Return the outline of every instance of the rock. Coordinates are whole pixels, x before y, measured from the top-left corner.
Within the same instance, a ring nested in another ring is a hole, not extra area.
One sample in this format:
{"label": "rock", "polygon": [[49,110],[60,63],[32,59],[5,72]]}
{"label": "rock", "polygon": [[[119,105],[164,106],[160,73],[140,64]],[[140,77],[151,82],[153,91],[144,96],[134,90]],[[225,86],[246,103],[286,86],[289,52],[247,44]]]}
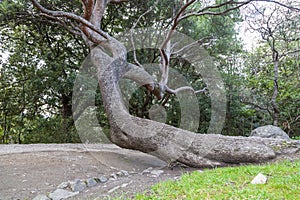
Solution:
{"label": "rock", "polygon": [[265,126],[259,127],[255,129],[251,132],[250,137],[254,137],[269,138],[274,138],[281,139],[290,140],[289,136],[280,128],[276,126],[271,125],[267,125]]}
{"label": "rock", "polygon": [[100,182],[100,183],[104,183],[108,181],[108,178],[105,176],[102,175],[98,177],[98,178]]}
{"label": "rock", "polygon": [[117,179],[117,175],[114,173],[109,176],[112,177],[115,181]]}
{"label": "rock", "polygon": [[73,181],[70,185],[71,186],[71,190],[74,192],[78,192],[77,191],[79,192],[82,191],[87,187],[86,183],[78,179],[77,180],[76,179],[74,183]]}
{"label": "rock", "polygon": [[146,169],[141,172],[141,174],[150,174],[152,169],[152,167],[150,167]]}
{"label": "rock", "polygon": [[251,184],[265,184],[267,181],[267,177],[264,175],[260,173],[251,181]]}
{"label": "rock", "polygon": [[149,173],[155,177],[158,177],[163,173],[165,172],[162,170],[153,170]]}
{"label": "rock", "polygon": [[70,183],[68,182],[63,182],[59,185],[58,186],[57,188],[61,189],[65,189],[69,187],[70,187]]}
{"label": "rock", "polygon": [[49,197],[53,200],[61,200],[69,198],[79,194],[78,190],[77,192],[72,192],[62,189],[56,189],[55,191],[49,194]]}
{"label": "rock", "polygon": [[50,200],[50,198],[49,198],[45,195],[40,195],[36,196],[33,200]]}
{"label": "rock", "polygon": [[121,176],[119,177],[124,176],[129,176],[129,173],[127,171],[123,170],[122,170],[118,172],[117,171],[117,176]]}
{"label": "rock", "polygon": [[122,172],[117,172],[116,175],[120,177],[124,175],[123,174]]}
{"label": "rock", "polygon": [[96,185],[97,184],[97,180],[96,182],[95,178],[90,178],[88,179],[87,180],[87,187],[92,187]]}

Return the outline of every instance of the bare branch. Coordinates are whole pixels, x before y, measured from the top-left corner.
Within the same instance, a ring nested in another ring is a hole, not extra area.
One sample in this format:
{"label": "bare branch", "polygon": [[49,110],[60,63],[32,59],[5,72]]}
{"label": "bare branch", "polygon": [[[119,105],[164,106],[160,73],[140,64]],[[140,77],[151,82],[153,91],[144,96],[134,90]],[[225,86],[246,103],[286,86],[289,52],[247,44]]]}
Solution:
{"label": "bare branch", "polygon": [[280,58],[282,58],[288,55],[293,54],[300,52],[300,49],[296,49],[296,50],[289,51],[281,55],[280,54]]}
{"label": "bare branch", "polygon": [[255,0],[257,1],[261,1],[273,3],[277,4],[283,7],[287,8],[291,10],[294,10],[299,12],[300,10],[300,8],[294,7],[295,6],[290,6],[286,4],[276,1],[272,0]]}
{"label": "bare branch", "polygon": [[143,17],[147,14],[152,11],[154,6],[158,4],[157,3],[160,1],[158,0],[148,9],[148,10],[141,15],[139,17],[132,27],[131,26],[130,33],[130,39],[133,50],[133,54],[134,60],[135,62],[138,66],[143,68],[143,67],[137,59],[136,52],[136,48],[134,43],[133,34],[133,28],[134,30],[141,19]]}
{"label": "bare branch", "polygon": [[[170,59],[171,53],[171,41],[169,40],[166,46],[166,49],[163,50],[163,55],[164,53],[165,58],[161,60],[160,69],[162,74],[161,77],[160,84],[164,85],[163,86],[167,85],[168,80],[169,68]],[[161,48],[160,51],[162,52]]]}
{"label": "bare branch", "polygon": [[91,19],[91,23],[97,27],[100,27],[101,25],[101,21],[104,14],[104,12],[108,2],[105,0],[96,0],[95,4],[93,8]]}
{"label": "bare branch", "polygon": [[195,94],[201,93],[205,93],[207,90],[206,86],[205,88],[204,88],[200,90],[195,91]]}
{"label": "bare branch", "polygon": [[94,6],[94,0],[81,0],[83,5],[84,14],[84,18],[89,21],[90,21],[92,15],[92,11]]}
{"label": "bare branch", "polygon": [[203,93],[207,91],[207,88],[206,87],[200,90],[195,91],[192,87],[188,86],[184,86],[176,89],[174,90],[170,88],[167,86],[165,86],[167,94],[168,93],[173,94],[177,94],[177,93],[182,91],[189,90],[196,94],[201,93]]}
{"label": "bare branch", "polygon": [[194,89],[192,87],[186,86],[181,87],[174,90],[170,88],[167,86],[165,86],[166,90],[166,92],[172,94],[176,94],[181,91],[185,90],[189,90],[193,92],[194,92]]}
{"label": "bare branch", "polygon": [[[97,33],[105,39],[108,39],[108,34],[101,30],[97,27],[85,19],[79,16],[72,13],[61,11],[54,11],[47,9],[37,2],[37,0],[31,0],[32,4],[39,10],[44,13],[50,16],[57,17],[63,17],[74,20],[86,26]],[[102,41],[96,41],[98,43]]]}
{"label": "bare branch", "polygon": [[116,4],[125,2],[129,2],[129,0],[108,0],[108,3],[115,3]]}
{"label": "bare branch", "polygon": [[189,44],[190,45],[185,46],[180,49],[171,53],[174,55],[181,55],[183,51],[184,52],[187,52],[187,49],[189,49],[194,46],[196,45],[198,46],[203,44],[206,40],[210,40],[214,38],[209,36],[207,37],[205,37],[198,40],[194,42]]}
{"label": "bare branch", "polygon": [[65,21],[59,19],[52,16],[48,15],[44,13],[41,13],[40,15],[53,20],[57,22],[49,22],[55,24],[56,24],[61,26],[71,33],[78,36],[82,36],[82,34],[81,30],[76,28],[77,27],[73,27],[73,29],[68,26],[65,22]]}
{"label": "bare branch", "polygon": [[[293,10],[300,11],[300,8],[295,7],[273,0],[256,0],[238,1],[231,0],[223,3],[210,6],[208,6],[196,12],[194,12],[188,13],[179,18],[178,21],[188,18],[192,16],[214,15],[223,15],[233,10],[235,10],[239,8],[252,2],[267,2],[274,3],[286,8]],[[237,5],[233,7],[220,12],[216,12],[210,11],[208,10],[225,7],[227,5]]]}
{"label": "bare branch", "polygon": [[166,55],[165,54],[164,49],[169,41],[172,35],[174,30],[175,30],[178,25],[180,21],[179,19],[180,17],[186,9],[196,1],[197,0],[190,0],[192,1],[188,1],[185,5],[184,4],[181,8],[177,14],[176,14],[174,19],[173,22],[172,26],[167,35],[165,39],[161,45],[160,47],[163,59],[166,59]]}
{"label": "bare branch", "polygon": [[[197,16],[212,15],[222,15],[226,14],[231,11],[235,10],[247,4],[248,4],[254,0],[250,0],[243,2],[237,2],[230,0],[232,1],[224,2],[224,3],[211,6],[208,6],[196,12],[188,13],[179,18],[178,22],[184,19],[186,19],[193,16]],[[211,9],[221,8],[227,5],[237,5],[222,11],[218,12],[210,11],[208,10]]]}
{"label": "bare branch", "polygon": [[166,86],[166,85],[168,81],[168,76],[169,64],[171,52],[171,45],[170,40],[172,35],[174,31],[178,25],[180,20],[179,19],[180,17],[187,8],[195,2],[197,1],[195,0],[190,0],[182,6],[176,15],[175,15],[172,26],[167,35],[165,39],[162,43],[160,47],[161,63],[161,67],[162,77],[160,83],[162,86]]}

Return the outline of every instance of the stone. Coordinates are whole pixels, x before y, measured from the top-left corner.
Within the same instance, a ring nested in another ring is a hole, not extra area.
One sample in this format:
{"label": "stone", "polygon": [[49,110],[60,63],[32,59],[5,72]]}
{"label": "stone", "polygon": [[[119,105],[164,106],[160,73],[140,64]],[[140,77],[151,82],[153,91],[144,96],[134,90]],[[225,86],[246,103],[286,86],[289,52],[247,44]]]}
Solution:
{"label": "stone", "polygon": [[70,187],[70,183],[68,182],[63,182],[59,185],[58,186],[57,188],[61,189],[65,189],[69,187]]}
{"label": "stone", "polygon": [[158,177],[163,173],[165,172],[162,170],[153,170],[149,173],[155,177]]}
{"label": "stone", "polygon": [[100,182],[100,183],[104,183],[108,181],[108,178],[105,176],[102,175],[98,177],[98,178]]}
{"label": "stone", "polygon": [[32,199],[35,200],[50,200],[50,198],[49,198],[45,195],[39,195],[34,198]]}
{"label": "stone", "polygon": [[56,189],[55,191],[49,194],[50,199],[55,200],[61,200],[66,199],[77,195],[79,194],[78,190],[77,192],[72,192],[62,189]]}
{"label": "stone", "polygon": [[117,172],[116,175],[120,177],[124,175],[123,174],[122,172]]}
{"label": "stone", "polygon": [[121,177],[122,176],[129,176],[129,173],[127,171],[123,170],[122,170],[118,172],[117,173],[116,175]]}
{"label": "stone", "polygon": [[76,191],[80,192],[84,190],[87,186],[86,183],[78,179],[77,180],[76,179],[74,183],[73,181],[70,185],[71,185],[71,190],[74,192],[78,192]]}
{"label": "stone", "polygon": [[97,184],[97,180],[96,182],[95,178],[88,178],[87,181],[87,187],[92,187],[96,185]]}
{"label": "stone", "polygon": [[129,172],[128,172],[125,170],[121,170],[121,171],[124,175],[125,176],[129,176],[130,175]]}
{"label": "stone", "polygon": [[114,173],[109,176],[115,180],[119,177],[116,176],[118,175]]}
{"label": "stone", "polygon": [[152,169],[152,167],[150,167],[146,169],[141,172],[141,174],[150,174]]}
{"label": "stone", "polygon": [[267,125],[265,126],[259,127],[255,129],[251,132],[250,137],[255,137],[268,138],[272,138],[281,139],[290,140],[289,136],[279,127],[271,125]]}
{"label": "stone", "polygon": [[267,177],[261,173],[259,173],[251,182],[251,184],[266,184],[267,181]]}

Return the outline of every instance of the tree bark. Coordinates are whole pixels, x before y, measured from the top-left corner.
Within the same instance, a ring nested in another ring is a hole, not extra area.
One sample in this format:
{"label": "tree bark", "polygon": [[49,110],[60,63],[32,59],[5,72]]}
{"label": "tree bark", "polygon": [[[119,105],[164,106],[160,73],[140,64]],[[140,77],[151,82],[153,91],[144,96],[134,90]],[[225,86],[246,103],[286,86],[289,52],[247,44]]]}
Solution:
{"label": "tree bark", "polygon": [[[107,3],[111,2],[118,3],[126,0],[99,0],[94,4],[90,5],[83,1],[85,13],[85,17],[83,18],[72,13],[48,10],[42,6],[35,0],[31,0],[34,6],[44,13],[55,18],[65,17],[80,23],[81,36],[92,49],[91,54],[92,61],[97,67],[97,72],[102,98],[111,127],[111,134],[110,138],[112,142],[121,147],[133,149],[152,154],[170,163],[174,162],[178,162],[195,167],[203,167],[224,166],[233,164],[248,163],[258,163],[276,159],[284,155],[292,156],[296,155],[300,158],[300,141],[294,141],[276,140],[268,139],[236,137],[232,137],[215,134],[196,134],[192,132],[180,129],[161,123],[131,116],[123,102],[118,83],[121,78],[129,78],[146,87],[160,99],[162,90],[157,89],[157,84],[149,74],[142,68],[126,62],[126,49],[121,43],[100,29],[101,19]],[[191,0],[182,6],[174,19],[172,27],[164,41],[161,47],[162,53],[162,59],[165,59],[165,67],[168,67],[167,56],[165,51],[165,47],[179,22],[192,16],[215,15],[222,15],[230,11],[238,8],[251,2],[252,1],[238,2],[230,1],[212,6],[208,6],[196,12],[189,12],[185,13],[187,7],[197,1]],[[210,11],[210,8],[221,8],[233,3],[233,7],[220,12]],[[101,47],[93,47],[99,44]],[[109,50],[109,54],[105,53]]]}
{"label": "tree bark", "polygon": [[[122,101],[122,97],[118,87],[118,80],[129,75],[134,71],[135,76],[137,76],[136,69],[137,66],[127,63],[123,56],[114,58],[109,56],[99,48],[92,49],[92,57],[93,63],[98,67],[98,76],[99,84],[103,100],[109,120],[111,128],[111,141],[120,147],[137,150],[154,155],[169,163],[177,162],[194,167],[204,167],[225,166],[234,164],[249,163],[259,163],[277,159],[283,156],[299,156],[300,148],[300,141],[289,141],[274,139],[253,138],[224,136],[216,134],[198,134],[157,122],[145,119],[138,118],[130,115]],[[142,77],[151,79],[145,73]],[[122,48],[116,46],[113,48]],[[143,75],[142,69],[139,69]]]}
{"label": "tree bark", "polygon": [[277,103],[278,89],[278,74],[279,58],[277,50],[276,52],[274,45],[272,48],[273,52],[274,56],[273,54],[274,71],[274,84],[273,88],[274,88],[273,94],[271,100],[271,104],[273,108],[273,124],[274,126],[278,126],[278,121],[280,112]]}

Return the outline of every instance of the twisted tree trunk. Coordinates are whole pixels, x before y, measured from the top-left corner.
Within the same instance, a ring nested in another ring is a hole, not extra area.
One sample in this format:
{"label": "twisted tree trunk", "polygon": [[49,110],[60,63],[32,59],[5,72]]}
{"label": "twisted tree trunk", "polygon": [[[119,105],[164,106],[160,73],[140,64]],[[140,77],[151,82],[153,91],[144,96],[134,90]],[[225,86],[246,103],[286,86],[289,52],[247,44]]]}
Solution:
{"label": "twisted tree trunk", "polygon": [[[101,91],[102,97],[110,123],[111,129],[111,141],[115,144],[121,147],[137,150],[154,155],[169,163],[176,162],[182,163],[194,167],[203,167],[224,166],[232,164],[251,163],[259,163],[277,159],[283,156],[296,156],[300,157],[300,141],[290,141],[270,139],[222,136],[217,134],[198,134],[153,121],[135,117],[129,114],[122,100],[122,97],[118,85],[119,80],[124,77],[130,78],[136,81],[143,80],[143,83],[152,83],[152,77],[137,66],[127,63],[125,57],[120,53],[123,46],[118,42],[111,44],[113,48],[118,49],[119,53],[113,53],[113,57],[109,56],[99,48],[92,49],[92,58],[94,63],[98,69],[98,78]],[[130,76],[135,73],[135,76]]]}
{"label": "twisted tree trunk", "polygon": [[[35,0],[31,0],[33,5],[47,16],[56,21],[66,28],[66,23],[61,18],[71,19],[81,24],[74,29],[67,28],[72,33],[81,36],[92,50],[91,60],[97,67],[99,84],[103,101],[104,103],[111,127],[111,134],[110,138],[112,142],[121,147],[138,150],[143,152],[150,153],[168,162],[178,162],[195,167],[202,167],[223,166],[232,164],[247,163],[258,163],[278,159],[283,155],[300,157],[300,141],[290,141],[255,138],[235,137],[231,137],[214,134],[197,134],[154,121],[138,118],[130,115],[123,102],[118,83],[121,78],[128,78],[146,87],[155,95],[160,98],[163,91],[146,71],[139,67],[126,62],[126,48],[118,41],[100,29],[101,21],[106,7],[108,3],[119,3],[129,0],[100,0],[82,1],[84,12],[84,17],[79,16],[72,13],[60,11],[52,11],[42,6]],[[196,12],[190,12],[186,10],[190,5],[198,1],[192,0],[186,2],[179,10],[173,20],[172,26],[160,47],[162,63],[164,68],[163,73],[165,75],[162,82],[167,82],[169,56],[167,50],[170,39],[179,22],[192,16],[215,15],[222,15],[249,3],[253,0],[238,2],[230,1],[212,6],[208,6]],[[211,8],[226,8],[228,4],[233,6],[220,12],[209,9]],[[93,47],[99,45],[101,47]],[[191,47],[190,51],[194,51]]]}

